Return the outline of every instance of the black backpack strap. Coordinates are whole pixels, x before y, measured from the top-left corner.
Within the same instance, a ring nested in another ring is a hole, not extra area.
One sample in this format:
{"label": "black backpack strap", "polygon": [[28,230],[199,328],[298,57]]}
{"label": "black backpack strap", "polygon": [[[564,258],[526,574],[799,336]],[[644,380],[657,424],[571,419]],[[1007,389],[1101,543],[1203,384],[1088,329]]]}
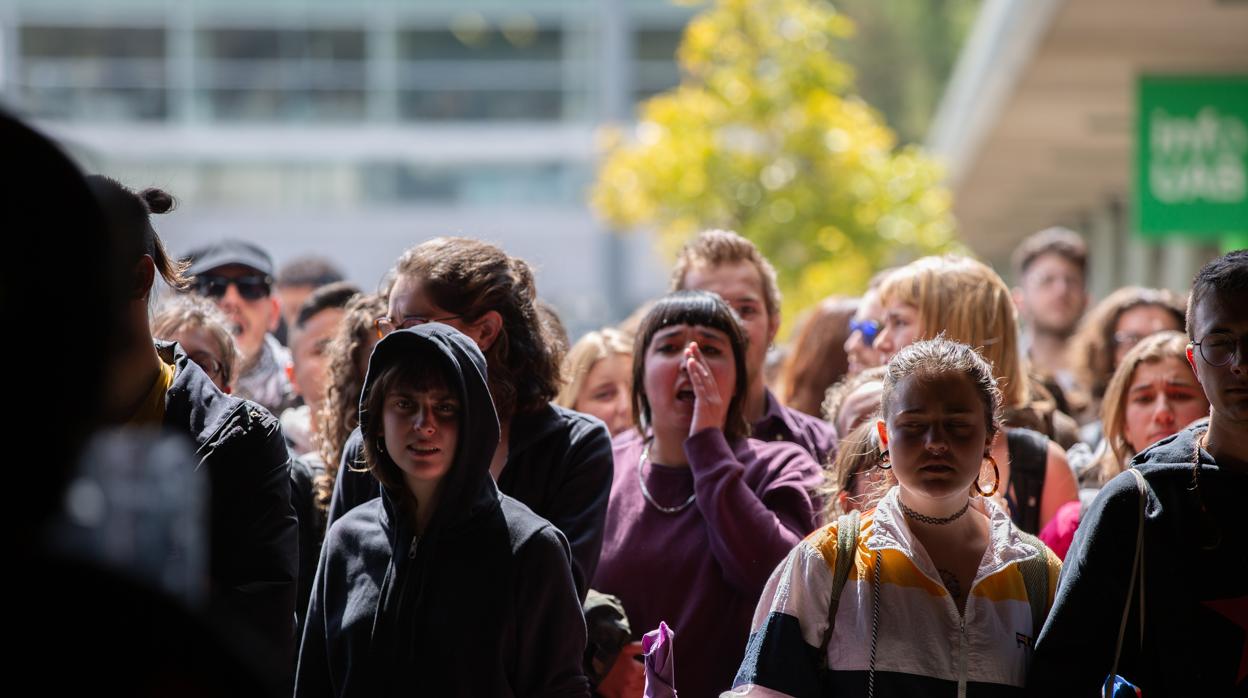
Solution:
{"label": "black backpack strap", "polygon": [[1011,518],[1018,527],[1027,533],[1038,533],[1040,526],[1040,502],[1046,475],[1049,438],[1039,433],[1025,428],[1011,428],[1007,434],[1007,441],[1010,464],[1010,489],[1014,498]]}

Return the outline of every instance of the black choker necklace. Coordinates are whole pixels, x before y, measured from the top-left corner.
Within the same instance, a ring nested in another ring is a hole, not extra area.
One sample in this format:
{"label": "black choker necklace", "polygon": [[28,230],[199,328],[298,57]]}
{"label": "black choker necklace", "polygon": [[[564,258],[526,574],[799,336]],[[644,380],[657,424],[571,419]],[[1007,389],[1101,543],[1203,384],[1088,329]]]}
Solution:
{"label": "black choker necklace", "polygon": [[968,511],[970,503],[969,498],[963,507],[955,513],[946,517],[932,517],[915,511],[904,504],[898,496],[897,502],[905,515],[919,522],[931,525],[946,525],[960,518]]}

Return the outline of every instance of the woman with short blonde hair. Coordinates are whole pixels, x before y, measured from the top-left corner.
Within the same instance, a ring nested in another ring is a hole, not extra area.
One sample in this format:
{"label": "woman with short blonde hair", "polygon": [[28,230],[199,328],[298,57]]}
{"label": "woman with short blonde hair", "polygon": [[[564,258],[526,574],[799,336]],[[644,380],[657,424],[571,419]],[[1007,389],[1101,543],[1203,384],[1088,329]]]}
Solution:
{"label": "woman with short blonde hair", "polygon": [[[631,403],[631,389],[632,337],[612,327],[587,333],[576,342],[564,357],[562,371],[565,381],[554,401],[557,405],[593,415],[604,422],[613,436],[632,426]],[[609,365],[616,356],[615,366]]]}

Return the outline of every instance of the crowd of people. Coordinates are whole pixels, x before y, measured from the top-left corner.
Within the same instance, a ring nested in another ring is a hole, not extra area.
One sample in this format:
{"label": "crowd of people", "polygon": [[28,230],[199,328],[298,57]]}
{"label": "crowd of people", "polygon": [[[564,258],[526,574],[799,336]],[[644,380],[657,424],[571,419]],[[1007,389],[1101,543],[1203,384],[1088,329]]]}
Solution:
{"label": "crowd of people", "polygon": [[[781,297],[774,268],[751,241],[728,230],[704,230],[676,258],[668,291],[619,324],[570,339],[529,263],[486,241],[444,236],[405,250],[373,291],[348,283],[332,263],[312,256],[279,265],[256,243],[231,238],[194,250],[169,250],[159,236],[159,217],[177,205],[173,194],[78,172],[51,143],[5,116],[4,133],[35,171],[11,194],[14,211],[38,211],[77,251],[61,274],[90,285],[65,303],[96,342],[88,357],[57,347],[48,376],[26,377],[43,413],[52,413],[72,390],[78,404],[58,415],[59,452],[25,507],[20,556],[36,571],[31,607],[16,623],[41,662],[43,651],[95,647],[85,673],[59,672],[51,686],[126,685],[139,694],[366,696],[406,693],[477,696],[986,696],[1170,695],[1246,695],[1248,687],[1248,481],[1248,251],[1234,251],[1205,263],[1184,298],[1166,289],[1122,288],[1089,309],[1087,247],[1068,229],[1041,230],[1017,247],[1011,288],[994,269],[968,256],[929,256],[877,273],[859,297],[831,297],[796,321],[790,344],[780,347]],[[83,508],[77,475],[102,429],[139,441],[178,433],[207,493],[202,518],[205,591],[198,599],[57,548],[43,532]],[[33,318],[16,298],[29,281],[6,276],[6,317],[17,323]],[[646,661],[655,647],[641,637],[663,626],[665,662]]]}

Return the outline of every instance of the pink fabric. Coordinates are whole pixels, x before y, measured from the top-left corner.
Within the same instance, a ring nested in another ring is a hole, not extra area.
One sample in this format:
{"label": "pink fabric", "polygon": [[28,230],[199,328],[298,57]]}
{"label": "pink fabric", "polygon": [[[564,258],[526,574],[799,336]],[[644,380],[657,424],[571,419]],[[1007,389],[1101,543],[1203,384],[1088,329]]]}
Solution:
{"label": "pink fabric", "polygon": [[665,622],[660,622],[659,628],[646,633],[642,639],[646,682],[644,693],[644,698],[677,698],[674,675],[674,633]]}
{"label": "pink fabric", "polygon": [[1062,505],[1050,521],[1041,531],[1038,536],[1054,553],[1064,560],[1072,542],[1081,518],[1081,503],[1076,500]]}

